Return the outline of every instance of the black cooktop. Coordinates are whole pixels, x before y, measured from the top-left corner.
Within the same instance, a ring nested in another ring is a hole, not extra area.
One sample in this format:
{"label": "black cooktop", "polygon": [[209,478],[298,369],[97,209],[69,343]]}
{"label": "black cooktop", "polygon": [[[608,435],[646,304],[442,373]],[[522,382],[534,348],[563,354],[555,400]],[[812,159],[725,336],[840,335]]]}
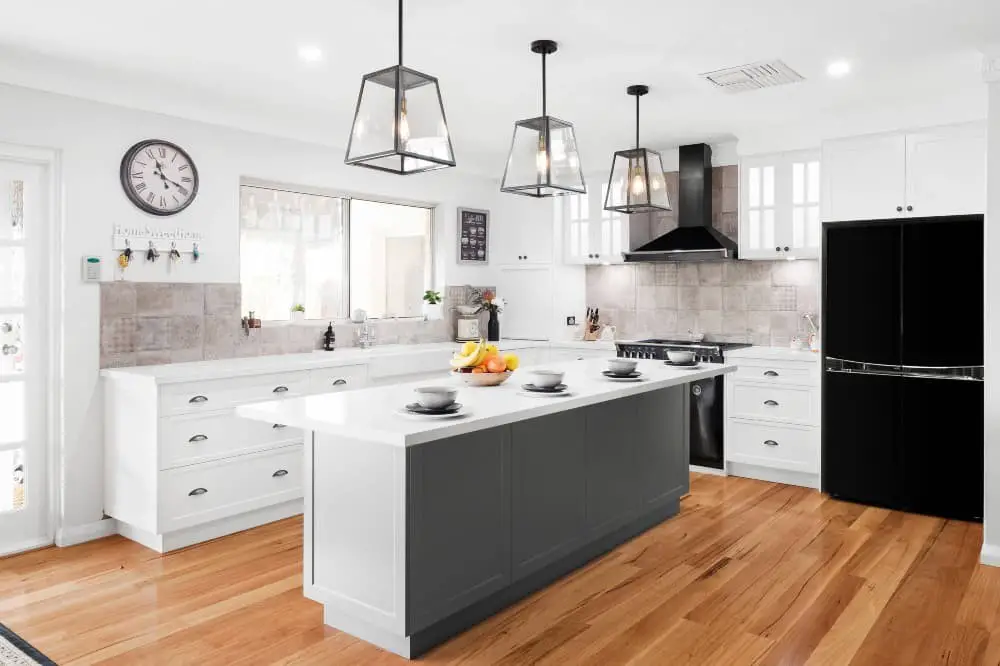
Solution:
{"label": "black cooktop", "polygon": [[689,340],[663,339],[647,339],[638,341],[636,344],[642,344],[673,345],[685,347],[716,347],[724,351],[745,348],[752,346],[752,343],[711,341],[694,342]]}

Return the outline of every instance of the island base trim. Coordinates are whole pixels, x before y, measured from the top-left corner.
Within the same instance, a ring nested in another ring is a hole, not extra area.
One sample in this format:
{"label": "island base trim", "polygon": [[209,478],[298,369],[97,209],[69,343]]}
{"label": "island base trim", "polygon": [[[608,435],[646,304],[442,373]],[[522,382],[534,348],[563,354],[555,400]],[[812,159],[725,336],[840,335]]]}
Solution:
{"label": "island base trim", "polygon": [[586,544],[576,551],[515,582],[492,595],[410,636],[402,636],[343,613],[333,606],[324,605],[324,620],[325,624],[408,659],[416,658],[450,638],[494,615],[505,608],[552,583],[679,513],[681,491],[675,496],[614,531]]}
{"label": "island base trim", "polygon": [[729,475],[788,485],[792,485],[816,489],[820,489],[820,475],[815,473],[773,468],[750,464],[730,461],[726,463],[727,471]]}

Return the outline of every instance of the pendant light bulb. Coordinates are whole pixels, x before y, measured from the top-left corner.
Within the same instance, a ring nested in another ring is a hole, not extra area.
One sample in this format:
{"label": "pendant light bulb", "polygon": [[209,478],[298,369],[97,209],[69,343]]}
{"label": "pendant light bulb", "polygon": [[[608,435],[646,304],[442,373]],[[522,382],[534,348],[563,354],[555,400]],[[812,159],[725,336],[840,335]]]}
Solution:
{"label": "pendant light bulb", "polygon": [[407,116],[406,103],[406,99],[404,96],[401,101],[400,118],[398,135],[401,144],[405,146],[410,141],[410,129]]}
{"label": "pendant light bulb", "polygon": [[538,147],[536,155],[536,168],[540,176],[544,176],[546,174],[549,164],[545,146],[544,137],[543,139],[540,135],[538,143]]}
{"label": "pendant light bulb", "polygon": [[632,175],[630,181],[630,190],[632,195],[638,197],[644,196],[646,191],[646,185],[642,167],[637,164],[632,170]]}

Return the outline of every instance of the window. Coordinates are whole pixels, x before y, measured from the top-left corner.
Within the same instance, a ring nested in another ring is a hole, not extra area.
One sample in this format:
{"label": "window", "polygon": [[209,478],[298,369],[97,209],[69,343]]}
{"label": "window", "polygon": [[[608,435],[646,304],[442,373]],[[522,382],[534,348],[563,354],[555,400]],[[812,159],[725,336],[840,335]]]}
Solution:
{"label": "window", "polygon": [[302,304],[309,319],[345,318],[354,308],[364,308],[370,317],[417,316],[421,312],[423,291],[433,284],[431,243],[432,209],[258,186],[241,186],[241,276],[243,309],[264,320],[289,320],[292,306]]}
{"label": "window", "polygon": [[740,251],[743,258],[818,258],[821,243],[820,204],[821,190],[820,157],[818,151],[795,151],[746,157],[741,160]]}

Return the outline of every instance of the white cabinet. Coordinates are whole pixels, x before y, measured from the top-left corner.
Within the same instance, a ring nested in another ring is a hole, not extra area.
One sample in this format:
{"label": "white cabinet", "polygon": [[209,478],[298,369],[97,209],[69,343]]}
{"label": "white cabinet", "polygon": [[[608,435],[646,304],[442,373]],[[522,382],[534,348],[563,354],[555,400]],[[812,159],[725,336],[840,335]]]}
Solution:
{"label": "white cabinet", "polygon": [[752,347],[727,354],[727,361],[737,365],[739,369],[726,379],[724,455],[728,474],[819,488],[820,475],[820,382],[818,354],[774,348]]}
{"label": "white cabinet", "polygon": [[843,221],[981,213],[985,212],[985,162],[986,148],[984,127],[979,124],[967,124],[911,132],[858,137],[825,142],[823,146],[823,221]]}
{"label": "white cabinet", "polygon": [[505,311],[500,315],[501,338],[532,340],[547,340],[554,320],[552,270],[548,267],[522,266],[501,267],[498,273],[497,282],[497,294],[506,301]]}
{"label": "white cabinet", "polygon": [[741,160],[739,255],[741,259],[819,258],[821,241],[820,206],[821,200],[820,152],[816,151],[796,151],[746,157]]}
{"label": "white cabinet", "polygon": [[606,183],[599,188],[593,187],[587,194],[558,197],[554,203],[554,213],[563,230],[564,262],[568,264],[594,265],[623,262],[622,253],[628,249],[628,236],[629,232],[628,217],[622,213],[604,210],[603,205],[607,187]]}
{"label": "white cabinet", "polygon": [[503,198],[503,208],[498,210],[491,221],[490,230],[490,263],[497,265],[550,264],[553,257],[555,227],[551,213],[551,202],[527,197],[510,196]]}

